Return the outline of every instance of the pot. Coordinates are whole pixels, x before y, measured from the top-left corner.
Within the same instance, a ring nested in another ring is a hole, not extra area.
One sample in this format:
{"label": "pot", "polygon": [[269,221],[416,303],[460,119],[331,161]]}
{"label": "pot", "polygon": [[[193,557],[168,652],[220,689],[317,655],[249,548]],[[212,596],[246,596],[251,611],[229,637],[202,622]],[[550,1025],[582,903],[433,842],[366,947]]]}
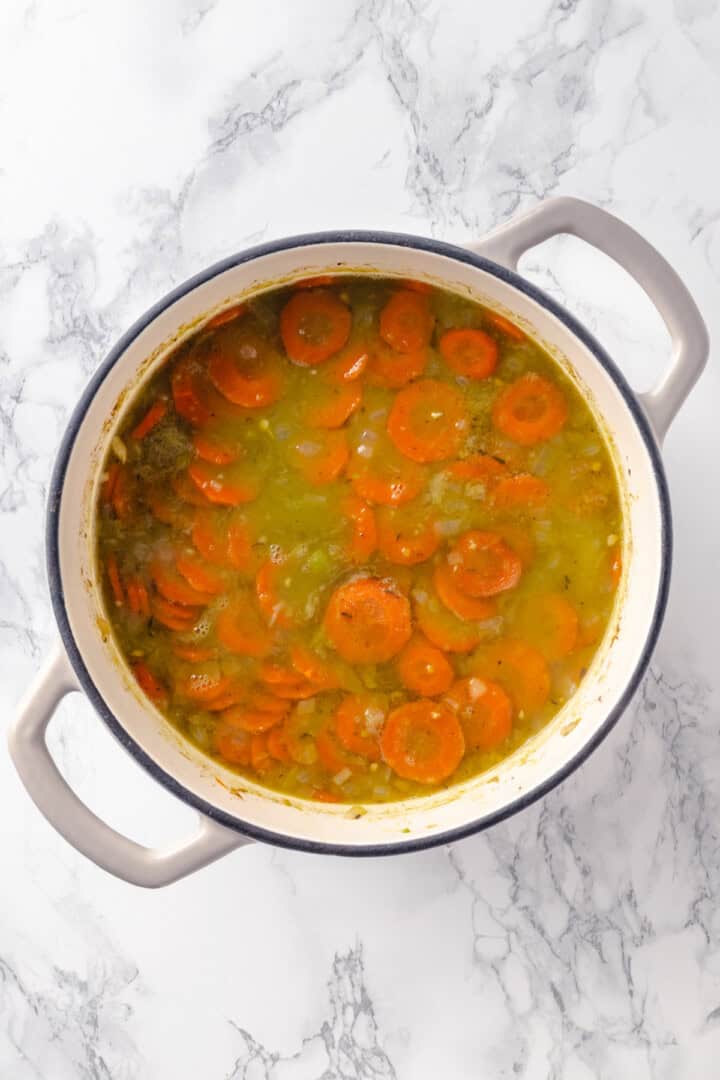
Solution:
{"label": "pot", "polygon": [[[165,886],[253,839],[307,851],[347,855],[395,854],[445,843],[489,827],[541,797],[579,765],[608,733],[634,693],[649,661],[665,609],[671,562],[671,522],[667,487],[659,450],[664,433],[707,362],[707,332],[694,302],[669,264],[636,232],[606,212],[573,198],[549,200],[467,248],[394,233],[350,232],[307,235],[266,244],[228,258],[197,275],[157,303],[119,341],[97,371],[69,422],[51,481],[47,525],[47,561],[52,600],[61,638],[57,649],[20,706],[8,736],[12,758],[29,793],[49,821],[76,848],[117,877],[147,887]],[[624,571],[612,624],[579,690],[545,729],[492,771],[423,798],[357,809],[282,797],[237,776],[187,742],[141,694],[107,628],[95,563],[92,512],[106,449],[138,384],[162,363],[169,350],[209,315],[255,291],[302,277],[346,270],[419,278],[462,292],[513,318],[548,349],[587,398],[612,448],[625,510]],[[529,248],[560,232],[578,236],[611,256],[638,280],[662,315],[674,343],[671,369],[652,392],[636,396],[603,348],[577,320],[516,272],[517,259]],[[148,850],[109,828],[79,800],[59,773],[46,747],[46,730],[63,695],[82,689],[122,746],[169,791],[199,811],[198,831],[172,850]]]}

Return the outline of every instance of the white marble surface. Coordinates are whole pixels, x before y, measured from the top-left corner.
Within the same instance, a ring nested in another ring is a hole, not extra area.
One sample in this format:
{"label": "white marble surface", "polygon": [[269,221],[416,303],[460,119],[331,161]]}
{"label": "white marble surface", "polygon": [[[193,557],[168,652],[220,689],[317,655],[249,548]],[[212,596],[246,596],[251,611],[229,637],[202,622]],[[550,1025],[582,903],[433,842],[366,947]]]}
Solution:
{"label": "white marble surface", "polygon": [[[152,300],[208,262],[256,241],[312,228],[392,227],[462,242],[550,193],[578,194],[616,211],[656,243],[687,280],[715,333],[720,332],[720,168],[718,155],[720,16],[717,0],[505,0],[504,4],[427,0],[125,0],[4,0],[0,10],[0,689],[6,719],[54,638],[43,557],[43,507],[53,455],[76,396],[112,341]],[[331,1080],[712,1078],[720,1072],[720,756],[718,688],[720,376],[711,366],[666,440],[666,461],[675,510],[676,563],[667,622],[642,694],[590,762],[542,803],[489,833],[445,849],[384,861],[344,861],[250,847],[169,890],[151,894],[122,885],[77,856],[38,815],[0,752],[0,1076],[5,1080]],[[618,270],[574,241],[555,242],[531,254],[524,269],[590,323],[639,388],[652,384],[668,356],[658,316]],[[180,834],[192,818],[123,755],[83,700],[64,706],[51,737],[61,767],[90,804],[131,835],[147,841]]]}

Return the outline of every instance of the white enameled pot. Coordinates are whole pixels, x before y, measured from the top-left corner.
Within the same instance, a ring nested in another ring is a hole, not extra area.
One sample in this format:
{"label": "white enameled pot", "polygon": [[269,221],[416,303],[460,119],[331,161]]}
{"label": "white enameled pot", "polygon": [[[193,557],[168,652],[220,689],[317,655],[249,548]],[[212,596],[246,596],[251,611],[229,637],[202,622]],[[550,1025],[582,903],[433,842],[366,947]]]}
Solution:
{"label": "white enameled pot", "polygon": [[[305,850],[346,855],[391,854],[447,842],[482,829],[528,805],[568,775],[606,735],[629,700],[649,661],[665,608],[671,557],[670,509],[658,444],[704,366],[708,349],[707,331],[692,298],[668,263],[632,229],[604,211],[575,199],[551,199],[495,231],[471,250],[404,235],[347,232],[302,236],[251,249],[211,267],[164,298],[119,341],[90,383],[71,420],[61,448],[50,490],[47,535],[49,581],[61,639],[56,651],[19,708],[10,733],[10,750],[21,778],[42,813],[71,844],[108,871],[140,886],[155,887],[175,881],[253,839]],[[303,277],[348,270],[422,279],[458,291],[512,317],[551,352],[590,403],[613,451],[626,517],[624,571],[612,624],[577,694],[542,732],[493,770],[442,793],[387,805],[367,806],[361,816],[346,807],[282,798],[221,768],[180,736],[140,693],[107,629],[94,554],[93,508],[106,449],[140,383],[162,363],[170,349],[216,311],[262,289]],[[573,317],[516,273],[517,259],[529,248],[558,233],[572,233],[607,253],[635,277],[661,313],[673,341],[672,365],[660,384],[649,394],[635,395],[603,349]],[[149,850],[112,830],[78,799],[58,771],[46,747],[46,729],[62,696],[80,688],[121,743],[162,785],[199,811],[199,831],[173,850]]]}

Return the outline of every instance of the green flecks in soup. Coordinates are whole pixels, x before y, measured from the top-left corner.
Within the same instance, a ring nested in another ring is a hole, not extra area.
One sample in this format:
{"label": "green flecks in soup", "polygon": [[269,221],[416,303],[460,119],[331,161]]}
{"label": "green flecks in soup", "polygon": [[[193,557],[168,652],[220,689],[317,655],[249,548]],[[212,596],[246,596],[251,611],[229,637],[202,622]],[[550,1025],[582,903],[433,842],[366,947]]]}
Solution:
{"label": "green flecks in soup", "polygon": [[418,284],[347,275],[269,292],[217,316],[176,349],[134,402],[108,454],[97,511],[98,554],[108,612],[118,643],[142,689],[175,726],[207,754],[276,791],[326,801],[377,802],[426,793],[491,768],[543,727],[576,690],[607,628],[620,570],[622,517],[615,474],[606,443],[586,402],[546,353],[511,322],[460,296]]}

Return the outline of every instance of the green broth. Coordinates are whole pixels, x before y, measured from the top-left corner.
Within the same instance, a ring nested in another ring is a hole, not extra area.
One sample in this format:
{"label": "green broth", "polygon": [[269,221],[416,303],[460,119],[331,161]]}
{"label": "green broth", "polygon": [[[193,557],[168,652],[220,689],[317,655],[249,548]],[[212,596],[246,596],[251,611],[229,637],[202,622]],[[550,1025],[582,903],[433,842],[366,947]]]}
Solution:
{"label": "green broth", "polygon": [[[371,364],[360,376],[328,386],[331,359],[312,368],[289,362],[280,329],[281,312],[297,291],[283,287],[260,295],[224,325],[206,326],[178,347],[132,402],[105,464],[105,481],[97,509],[98,554],[108,615],[121,651],[171,723],[209,755],[250,778],[285,794],[358,804],[421,795],[485,771],[515,751],[551,719],[575,691],[607,629],[615,599],[623,524],[616,477],[608,446],[584,398],[540,345],[510,326],[507,332],[481,305],[442,289],[419,293],[431,316],[431,338],[421,351],[424,370],[408,384],[429,379],[459,389],[468,415],[459,449],[446,459],[412,465],[422,476],[422,490],[400,507],[367,504],[376,524],[400,538],[433,529],[438,549],[416,565],[398,565],[379,549],[351,560],[354,524],[348,517],[348,499],[359,501],[360,473],[403,457],[388,435],[387,419],[401,388],[382,385]],[[337,653],[323,619],[333,591],[358,577],[388,580],[412,605],[413,625],[423,602],[433,605],[455,624],[435,595],[433,574],[441,562],[452,558],[460,537],[474,531],[499,534],[523,562],[519,582],[491,598],[492,615],[468,624],[478,643],[465,651],[447,651],[456,679],[488,677],[482,658],[495,643],[517,638],[546,656],[549,690],[545,701],[524,709],[513,699],[511,733],[491,749],[467,749],[458,766],[443,781],[426,783],[398,775],[379,751],[367,757],[337,743],[334,718],[341,702],[352,693],[371,701],[370,739],[377,739],[387,714],[419,696],[402,685],[396,658],[374,663],[350,663]],[[567,411],[561,431],[524,446],[499,429],[492,412],[499,395],[527,373],[539,374],[561,392]],[[351,343],[373,356],[390,347],[378,339],[381,311],[400,287],[396,282],[361,275],[336,278],[318,291],[338,297],[352,315]],[[208,376],[211,358],[221,354],[242,371],[248,349],[258,342],[282,389],[274,403],[250,408],[227,400]],[[311,680],[315,693],[286,703],[281,721],[255,720],[257,696],[277,690],[262,678],[269,664],[285,671],[294,693],[305,676],[291,662],[292,647],[311,651],[339,685],[327,687]],[[482,329],[497,347],[497,366],[487,378],[460,377],[444,360],[438,346],[444,332],[459,328]],[[489,455],[508,477],[529,474],[542,484],[546,495],[535,505],[501,505],[489,480],[454,478],[450,464]],[[571,606],[577,616],[577,635],[562,655],[527,613],[537,600],[550,594]],[[251,609],[256,642],[268,638],[263,657],[228,648],[216,635],[224,612]],[[305,477],[304,466],[326,442],[336,453],[351,452],[335,478],[321,485]],[[222,756],[220,727],[242,716],[245,708],[263,730],[241,736],[240,761]],[[210,500],[194,479],[198,466],[222,485],[227,478],[250,499],[231,507]],[[281,555],[283,563],[271,573],[277,612],[290,613],[288,626],[259,603],[258,570]],[[178,414],[179,371],[191,371],[193,391],[201,389],[202,420]],[[356,396],[360,402],[338,428],[321,428],[305,422],[322,406],[342,411]],[[198,460],[198,439],[204,435],[215,449],[240,457],[227,465]],[[197,544],[197,520],[216,532],[222,565]],[[158,400],[165,413],[142,439],[131,434]],[[235,529],[246,541],[245,555],[227,561],[227,537]],[[188,560],[190,579],[177,569],[177,558]],[[267,752],[270,742],[281,750],[284,761]],[[169,579],[158,587],[156,567]],[[330,741],[334,756],[321,750]]]}

